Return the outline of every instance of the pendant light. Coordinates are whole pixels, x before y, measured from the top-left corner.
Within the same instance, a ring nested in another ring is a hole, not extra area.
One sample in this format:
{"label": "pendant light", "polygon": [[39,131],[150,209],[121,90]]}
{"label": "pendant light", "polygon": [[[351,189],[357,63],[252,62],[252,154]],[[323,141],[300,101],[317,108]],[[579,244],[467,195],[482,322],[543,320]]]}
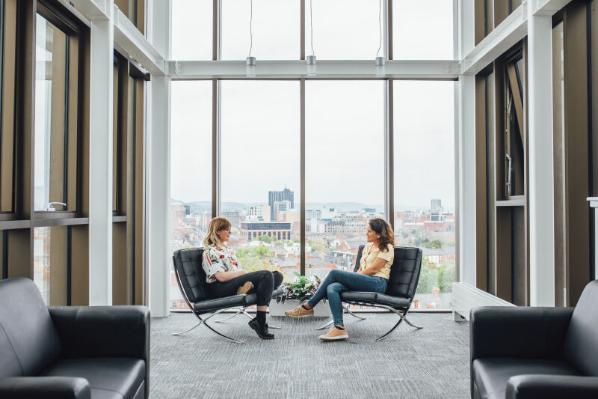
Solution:
{"label": "pendant light", "polygon": [[253,44],[253,0],[249,0],[250,2],[250,11],[249,28],[249,32],[250,42],[248,55],[246,58],[246,75],[249,77],[255,77],[256,57],[252,56]]}
{"label": "pendant light", "polygon": [[379,0],[379,13],[378,17],[379,39],[379,45],[377,50],[375,59],[376,71],[376,75],[385,75],[385,70],[384,66],[385,64],[385,57],[380,55],[382,48],[383,36],[382,13],[382,1],[384,0]]}
{"label": "pendant light", "polygon": [[309,0],[310,14],[310,40],[311,54],[306,57],[307,71],[308,76],[314,76],[316,73],[316,56],[314,51],[313,40],[313,0]]}

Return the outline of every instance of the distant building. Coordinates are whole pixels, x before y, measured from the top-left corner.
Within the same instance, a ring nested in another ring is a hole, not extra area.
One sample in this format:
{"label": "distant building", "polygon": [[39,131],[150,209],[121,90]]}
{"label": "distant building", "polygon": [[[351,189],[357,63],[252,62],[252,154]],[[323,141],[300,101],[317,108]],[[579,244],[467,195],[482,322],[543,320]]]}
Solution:
{"label": "distant building", "polygon": [[247,241],[255,240],[262,236],[267,236],[277,240],[290,240],[291,238],[292,223],[286,222],[241,222],[241,235],[244,236]]}
{"label": "distant building", "polygon": [[431,201],[430,216],[430,221],[437,222],[442,222],[443,220],[443,215],[442,204],[440,199],[432,199]]}
{"label": "distant building", "polygon": [[288,201],[290,204],[289,210],[294,208],[294,192],[286,187],[283,191],[268,191],[268,204],[270,207],[270,220],[275,221],[276,216],[275,203],[278,202]]}
{"label": "distant building", "polygon": [[222,212],[222,217],[226,218],[230,221],[232,226],[237,227],[240,225],[240,212],[238,211],[224,211],[226,212]]}
{"label": "distant building", "polygon": [[257,205],[249,207],[247,215],[246,221],[258,222],[271,222],[271,217],[270,215],[271,211],[271,207],[267,205]]}

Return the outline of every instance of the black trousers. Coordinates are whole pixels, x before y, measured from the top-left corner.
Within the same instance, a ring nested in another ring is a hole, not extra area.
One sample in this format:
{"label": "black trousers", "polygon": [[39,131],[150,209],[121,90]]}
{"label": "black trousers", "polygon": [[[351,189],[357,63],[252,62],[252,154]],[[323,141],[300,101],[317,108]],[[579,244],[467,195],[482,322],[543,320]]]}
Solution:
{"label": "black trousers", "polygon": [[268,306],[272,296],[272,292],[283,282],[283,275],[277,271],[272,272],[265,270],[250,272],[225,282],[214,282],[208,285],[208,292],[212,298],[218,298],[236,295],[237,289],[245,283],[249,281],[253,283],[254,288],[249,293],[257,293],[257,306]]}

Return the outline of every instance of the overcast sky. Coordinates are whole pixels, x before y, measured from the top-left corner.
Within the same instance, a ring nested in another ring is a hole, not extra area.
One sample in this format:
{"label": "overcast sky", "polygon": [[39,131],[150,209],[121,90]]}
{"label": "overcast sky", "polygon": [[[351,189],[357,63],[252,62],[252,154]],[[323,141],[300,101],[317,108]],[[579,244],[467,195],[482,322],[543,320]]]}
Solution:
{"label": "overcast sky", "polygon": [[[378,81],[308,81],[306,87],[306,202],[360,202],[375,205],[383,204],[384,182],[384,85]],[[267,191],[291,188],[299,198],[299,83],[295,81],[226,81],[222,83],[222,200],[238,202],[267,202]],[[398,207],[411,206],[427,207],[431,198],[440,198],[447,207],[454,207],[454,83],[449,82],[395,81],[395,195]],[[211,187],[211,81],[172,82],[171,127],[171,197],[185,201],[209,200]],[[374,59],[379,45],[378,0],[313,0],[314,51],[318,59]],[[452,0],[394,0],[394,58],[411,59],[451,59],[453,53],[452,38]],[[254,0],[253,47],[252,54],[259,59],[299,59],[299,0]],[[211,0],[173,0],[172,59],[211,59]],[[226,59],[245,59],[249,49],[249,0],[223,0],[222,57]],[[307,0],[306,54],[310,54],[309,4]]]}

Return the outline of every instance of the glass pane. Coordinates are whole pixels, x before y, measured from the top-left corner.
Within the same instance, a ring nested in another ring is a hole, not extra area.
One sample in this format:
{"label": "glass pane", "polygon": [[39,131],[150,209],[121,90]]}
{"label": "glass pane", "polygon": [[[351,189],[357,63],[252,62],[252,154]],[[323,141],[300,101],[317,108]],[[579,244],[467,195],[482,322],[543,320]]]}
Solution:
{"label": "glass pane", "polygon": [[[49,202],[56,202],[64,204],[66,200],[66,153],[65,149],[66,139],[66,105],[67,35],[38,14],[36,30],[36,73],[35,96],[35,173],[34,210],[39,211],[49,210]],[[51,207],[58,210],[67,209],[64,205],[55,204]]]}
{"label": "glass pane", "polygon": [[35,228],[33,232],[34,236],[34,245],[33,249],[34,265],[34,281],[38,287],[46,304],[51,305],[67,305],[68,274],[67,267],[67,237],[68,227],[64,226]]}
{"label": "glass pane", "polygon": [[[211,214],[211,201],[212,183],[211,179],[212,127],[212,81],[171,81],[171,203],[170,207],[171,231],[171,253],[178,249],[201,246]],[[171,268],[170,291],[171,308],[188,308],[182,299],[174,273]]]}
{"label": "glass pane", "polygon": [[222,192],[221,216],[227,217],[233,225],[229,246],[234,247],[241,266],[248,271],[267,269],[288,273],[299,269],[300,257],[299,178],[300,160],[300,96],[299,83],[291,81],[222,81],[221,85],[222,139]]}
{"label": "glass pane", "polygon": [[253,18],[252,31],[253,41],[250,40],[250,22],[251,4],[250,0],[222,0],[222,32],[221,59],[230,60],[244,60],[249,54],[250,44],[252,51],[251,55],[261,59],[300,59],[300,5],[298,0],[253,0]]}
{"label": "glass pane", "polygon": [[393,5],[393,59],[418,59],[422,60],[433,59],[452,60],[454,56],[453,51],[453,0],[394,0]]}
{"label": "glass pane", "polygon": [[[322,60],[347,59],[375,59],[379,48],[382,56],[381,42],[380,15],[380,2],[371,0],[306,0],[305,35],[305,47],[306,55],[315,54],[317,58]],[[310,16],[310,3],[313,20],[313,50],[312,52],[311,38],[312,26]]]}
{"label": "glass pane", "polygon": [[454,117],[454,82],[394,81],[394,106],[395,224],[395,238],[400,245],[421,247],[424,255],[421,274],[414,307],[423,309],[450,308],[450,294],[455,276],[455,248]]}
{"label": "glass pane", "polygon": [[331,269],[353,270],[358,247],[366,242],[366,222],[373,217],[384,217],[384,83],[379,81],[307,81],[306,89],[306,274],[323,276]]}
{"label": "glass pane", "polygon": [[175,60],[212,60],[213,19],[212,12],[213,0],[172,0],[171,47],[171,57]]}

